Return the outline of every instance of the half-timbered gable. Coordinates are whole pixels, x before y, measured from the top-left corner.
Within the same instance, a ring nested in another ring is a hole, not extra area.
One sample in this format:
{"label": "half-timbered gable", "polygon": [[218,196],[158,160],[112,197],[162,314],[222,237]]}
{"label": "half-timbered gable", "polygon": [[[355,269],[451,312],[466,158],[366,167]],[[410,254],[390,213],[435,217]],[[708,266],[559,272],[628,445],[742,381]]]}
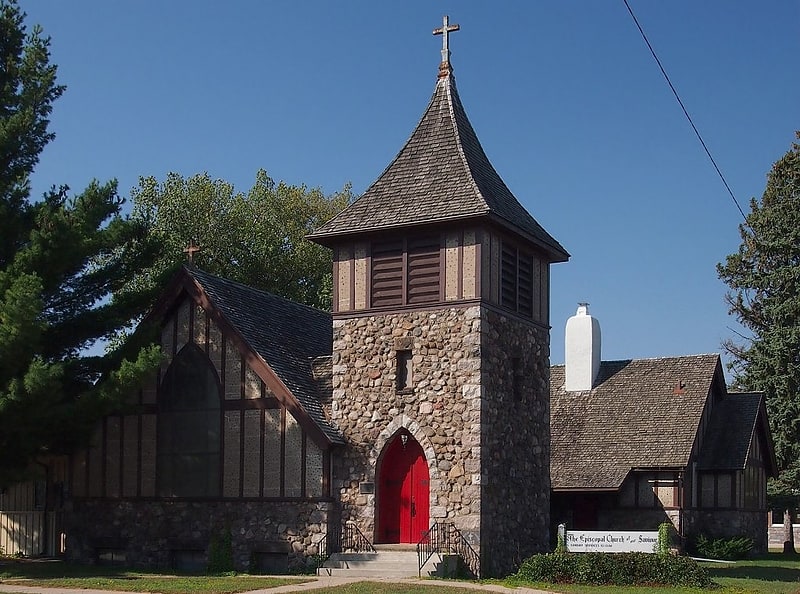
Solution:
{"label": "half-timbered gable", "polygon": [[[326,507],[330,497],[331,447],[343,441],[329,422],[324,407],[330,403],[330,359],[331,319],[327,314],[186,266],[180,271],[146,322],[159,325],[163,361],[157,373],[135,394],[123,411],[105,418],[95,432],[92,447],[72,456],[70,488],[76,509],[94,516],[92,531],[74,526],[70,535],[71,549],[117,550],[128,562],[163,565],[173,562],[168,552],[205,551],[211,538],[228,523],[259,528],[247,543],[237,540],[238,556],[244,560],[265,549],[276,549],[285,556],[299,537],[305,551],[311,527],[307,517]],[[193,514],[186,528],[175,526],[167,551],[151,552],[138,548],[151,522],[171,522],[175,514],[163,515],[163,510],[196,509],[198,505],[208,506],[203,513]],[[103,534],[103,523],[97,524],[95,518],[125,513],[123,505],[140,505],[154,515],[125,529],[125,534]],[[269,518],[289,515],[280,531],[277,524],[266,530],[258,516],[266,512]],[[232,503],[250,501],[252,506],[231,507]]]}

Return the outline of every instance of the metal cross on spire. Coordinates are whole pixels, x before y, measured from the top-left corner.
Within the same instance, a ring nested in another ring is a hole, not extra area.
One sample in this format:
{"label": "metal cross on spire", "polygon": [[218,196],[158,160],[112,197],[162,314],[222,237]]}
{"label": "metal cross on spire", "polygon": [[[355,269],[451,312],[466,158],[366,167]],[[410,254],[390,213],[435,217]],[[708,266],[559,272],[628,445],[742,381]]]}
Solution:
{"label": "metal cross on spire", "polygon": [[443,35],[442,58],[439,75],[441,77],[449,75],[451,70],[449,60],[450,55],[449,46],[449,33],[460,30],[460,25],[456,24],[452,25],[449,24],[449,17],[444,14],[442,27],[433,30],[433,35]]}

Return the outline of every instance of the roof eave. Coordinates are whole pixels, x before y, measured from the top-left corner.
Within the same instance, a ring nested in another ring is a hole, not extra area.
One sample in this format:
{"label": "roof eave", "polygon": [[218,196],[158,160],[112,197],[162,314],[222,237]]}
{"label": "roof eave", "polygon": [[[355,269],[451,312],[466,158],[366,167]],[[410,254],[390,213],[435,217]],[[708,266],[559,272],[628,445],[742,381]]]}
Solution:
{"label": "roof eave", "polygon": [[391,225],[368,227],[335,232],[316,232],[306,235],[306,239],[330,248],[352,237],[361,237],[393,230],[420,228],[461,221],[467,224],[473,222],[490,221],[505,229],[512,231],[536,246],[548,255],[550,263],[559,263],[568,261],[570,254],[555,240],[551,243],[546,242],[526,232],[504,218],[490,211],[468,216],[463,215],[448,217],[441,217],[410,225],[406,223],[400,223]]}
{"label": "roof eave", "polygon": [[608,493],[618,492],[620,487],[621,486],[611,487],[613,486],[600,487],[578,486],[571,486],[567,487],[552,487],[551,491],[558,493],[570,493],[585,492]]}

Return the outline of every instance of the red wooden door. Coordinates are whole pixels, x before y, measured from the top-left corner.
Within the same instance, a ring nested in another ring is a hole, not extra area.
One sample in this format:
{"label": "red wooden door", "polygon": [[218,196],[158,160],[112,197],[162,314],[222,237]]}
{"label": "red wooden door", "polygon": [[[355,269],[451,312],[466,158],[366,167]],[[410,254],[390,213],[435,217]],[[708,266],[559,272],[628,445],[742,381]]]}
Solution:
{"label": "red wooden door", "polygon": [[421,445],[406,432],[401,432],[390,443],[381,463],[379,486],[379,527],[376,541],[383,543],[417,543],[429,527],[429,471]]}

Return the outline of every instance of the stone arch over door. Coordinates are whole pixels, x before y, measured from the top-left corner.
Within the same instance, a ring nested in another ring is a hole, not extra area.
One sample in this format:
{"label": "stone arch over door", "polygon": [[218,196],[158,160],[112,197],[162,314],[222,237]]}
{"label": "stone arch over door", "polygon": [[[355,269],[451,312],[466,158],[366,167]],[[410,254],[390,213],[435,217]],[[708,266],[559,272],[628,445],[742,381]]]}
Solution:
{"label": "stone arch over door", "polygon": [[401,415],[391,422],[381,433],[375,443],[372,456],[376,482],[375,513],[375,542],[418,542],[421,536],[430,526],[431,518],[437,515],[433,504],[436,500],[435,495],[439,487],[439,475],[435,453],[432,445],[418,423],[405,415]]}

